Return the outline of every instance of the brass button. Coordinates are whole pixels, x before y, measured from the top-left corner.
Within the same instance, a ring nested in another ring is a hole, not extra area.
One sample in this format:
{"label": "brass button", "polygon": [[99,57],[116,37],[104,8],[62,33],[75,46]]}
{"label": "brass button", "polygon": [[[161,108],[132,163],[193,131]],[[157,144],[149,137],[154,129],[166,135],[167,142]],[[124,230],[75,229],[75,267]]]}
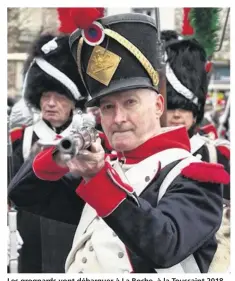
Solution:
{"label": "brass button", "polygon": [[89,251],[93,251],[94,250],[92,245],[91,247],[90,245],[89,250]]}
{"label": "brass button", "polygon": [[123,258],[124,257],[124,253],[123,252],[119,252],[118,255],[119,258]]}
{"label": "brass button", "polygon": [[86,263],[87,262],[87,258],[85,257],[83,257],[82,260],[83,263]]}

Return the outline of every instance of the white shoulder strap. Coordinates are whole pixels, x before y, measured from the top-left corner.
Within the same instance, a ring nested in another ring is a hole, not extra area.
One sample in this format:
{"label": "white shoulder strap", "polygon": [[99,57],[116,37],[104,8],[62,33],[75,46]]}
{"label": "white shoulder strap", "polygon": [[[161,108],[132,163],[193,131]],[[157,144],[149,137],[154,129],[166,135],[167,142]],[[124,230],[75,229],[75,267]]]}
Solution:
{"label": "white shoulder strap", "polygon": [[167,175],[163,181],[159,189],[158,202],[160,201],[160,200],[164,195],[166,191],[170,185],[174,180],[181,172],[182,169],[186,167],[191,163],[197,162],[201,162],[199,159],[193,156],[189,157],[188,157],[180,161]]}
{"label": "white shoulder strap", "polygon": [[[195,157],[191,156],[193,157],[188,157],[179,162],[167,175],[163,181],[159,189],[158,202],[158,204],[160,200],[164,195],[166,191],[175,178],[179,175],[182,169],[186,167],[191,163],[196,162],[201,162],[200,160]],[[197,264],[193,255],[191,255],[181,262],[169,268],[154,269],[159,273],[200,273],[200,270]]]}
{"label": "white shoulder strap", "polygon": [[24,131],[23,143],[22,152],[24,160],[25,161],[28,157],[30,153],[32,144],[33,129],[34,131],[33,125],[26,127]]}
{"label": "white shoulder strap", "polygon": [[218,161],[217,157],[217,153],[216,146],[212,143],[208,143],[210,142],[206,143],[207,149],[208,147],[209,157],[209,162],[212,163],[217,163]]}

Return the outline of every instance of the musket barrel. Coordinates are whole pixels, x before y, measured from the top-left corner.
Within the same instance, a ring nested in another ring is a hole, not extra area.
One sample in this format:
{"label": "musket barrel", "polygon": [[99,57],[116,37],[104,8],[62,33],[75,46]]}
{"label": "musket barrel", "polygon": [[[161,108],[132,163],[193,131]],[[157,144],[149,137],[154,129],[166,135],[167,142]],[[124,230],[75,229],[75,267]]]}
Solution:
{"label": "musket barrel", "polygon": [[79,153],[79,151],[86,149],[90,147],[91,143],[95,141],[97,137],[97,131],[93,128],[82,128],[82,129],[71,136],[63,138],[57,146],[57,149],[63,154],[68,154],[75,155]]}

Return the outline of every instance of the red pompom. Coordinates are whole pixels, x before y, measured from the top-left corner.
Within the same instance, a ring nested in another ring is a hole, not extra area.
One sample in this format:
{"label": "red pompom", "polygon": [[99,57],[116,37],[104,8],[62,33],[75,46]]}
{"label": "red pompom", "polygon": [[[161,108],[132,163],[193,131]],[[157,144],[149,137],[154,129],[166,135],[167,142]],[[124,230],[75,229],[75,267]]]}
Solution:
{"label": "red pompom", "polygon": [[194,34],[194,30],[192,26],[190,25],[189,16],[189,15],[191,8],[183,8],[184,12],[183,19],[182,34],[182,35],[186,35],[185,36]]}
{"label": "red pompom", "polygon": [[103,17],[104,15],[104,8],[71,8],[70,12],[70,16],[73,21],[77,27],[78,28],[85,29],[87,28],[96,20]]}

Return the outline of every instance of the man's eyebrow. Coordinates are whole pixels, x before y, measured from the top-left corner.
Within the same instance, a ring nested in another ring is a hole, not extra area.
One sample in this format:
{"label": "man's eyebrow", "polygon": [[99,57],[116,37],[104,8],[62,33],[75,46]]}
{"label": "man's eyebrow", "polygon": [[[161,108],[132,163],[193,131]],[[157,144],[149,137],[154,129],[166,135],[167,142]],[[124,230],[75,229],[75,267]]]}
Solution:
{"label": "man's eyebrow", "polygon": [[[138,98],[135,93],[137,92],[132,92],[134,93],[130,93],[127,95],[125,95],[124,94],[123,99],[132,98]],[[101,101],[100,99],[100,105],[104,103],[110,103],[113,101],[107,97],[106,99],[104,96],[104,99],[103,97]]]}
{"label": "man's eyebrow", "polygon": [[110,102],[112,102],[108,99],[102,99],[100,102],[100,104],[102,104]]}

